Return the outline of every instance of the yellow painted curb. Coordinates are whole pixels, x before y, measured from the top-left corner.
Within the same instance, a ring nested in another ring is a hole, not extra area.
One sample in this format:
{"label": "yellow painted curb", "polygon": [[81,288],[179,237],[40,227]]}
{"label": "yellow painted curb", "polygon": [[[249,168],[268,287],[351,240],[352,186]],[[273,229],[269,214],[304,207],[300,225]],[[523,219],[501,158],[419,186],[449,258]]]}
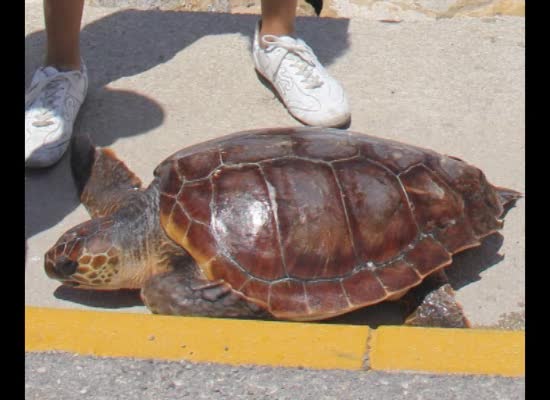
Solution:
{"label": "yellow painted curb", "polygon": [[367,343],[368,331],[366,327],[260,321],[203,318],[195,317],[177,317],[143,314],[118,313],[26,307],[25,349],[30,352],[57,350],[97,356],[149,358],[176,360],[186,360],[232,364],[249,364],[322,369],[361,369]]}
{"label": "yellow painted curb", "polygon": [[374,330],[360,326],[221,319],[192,317],[183,317],[26,307],[25,349],[30,352],[58,350],[86,355],[199,361],[238,365],[247,364],[320,369],[338,369],[359,370],[363,368],[363,360],[367,359],[371,370],[418,371],[437,373],[484,374],[508,376],[523,376],[525,372],[525,357],[524,332],[474,329],[465,330],[455,329],[400,327],[381,327]]}
{"label": "yellow painted curb", "polygon": [[370,361],[372,369],[383,370],[406,370],[444,373],[489,374],[508,376],[523,376],[525,372],[525,333],[520,331],[506,331],[473,329],[469,330],[432,328],[394,327],[381,327],[372,333],[370,344]]}

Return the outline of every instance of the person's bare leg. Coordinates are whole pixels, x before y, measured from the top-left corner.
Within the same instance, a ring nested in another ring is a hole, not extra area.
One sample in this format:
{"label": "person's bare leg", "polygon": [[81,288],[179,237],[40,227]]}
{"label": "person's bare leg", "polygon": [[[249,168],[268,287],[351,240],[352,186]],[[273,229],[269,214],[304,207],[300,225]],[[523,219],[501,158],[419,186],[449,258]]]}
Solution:
{"label": "person's bare leg", "polygon": [[295,23],[297,4],[297,0],[262,0],[261,5],[262,6],[261,17],[262,23],[260,33],[262,36],[267,34],[281,36],[294,34],[295,30]]}
{"label": "person's bare leg", "polygon": [[45,65],[52,66],[61,71],[79,70],[81,66],[80,53],[80,31],[84,0],[44,0],[44,13],[47,36],[47,52],[45,60]]}
{"label": "person's bare leg", "polygon": [[84,0],[44,0],[43,5],[47,39],[46,54],[43,65],[34,72],[30,85],[25,93],[25,167],[42,168],[51,166],[60,160],[68,147],[78,112],[86,96],[88,85],[87,69],[81,64],[80,51],[80,30]]}

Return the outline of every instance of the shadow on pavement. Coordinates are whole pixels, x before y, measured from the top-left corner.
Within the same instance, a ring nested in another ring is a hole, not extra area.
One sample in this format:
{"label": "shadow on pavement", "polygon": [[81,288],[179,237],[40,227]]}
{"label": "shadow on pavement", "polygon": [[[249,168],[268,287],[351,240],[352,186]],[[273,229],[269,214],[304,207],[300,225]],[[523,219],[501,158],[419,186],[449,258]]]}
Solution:
{"label": "shadow on pavement", "polygon": [[498,252],[502,245],[504,240],[503,236],[499,233],[495,233],[485,238],[480,246],[457,254],[453,256],[453,262],[446,270],[446,272],[452,287],[457,290],[481,279],[480,274],[484,271],[503,260],[504,256]]}
{"label": "shadow on pavement", "polygon": [[134,307],[135,306],[143,306],[140,296],[140,290],[134,290],[98,291],[71,288],[66,286],[60,286],[54,291],[54,296],[59,299],[68,301],[92,307],[111,309]]}

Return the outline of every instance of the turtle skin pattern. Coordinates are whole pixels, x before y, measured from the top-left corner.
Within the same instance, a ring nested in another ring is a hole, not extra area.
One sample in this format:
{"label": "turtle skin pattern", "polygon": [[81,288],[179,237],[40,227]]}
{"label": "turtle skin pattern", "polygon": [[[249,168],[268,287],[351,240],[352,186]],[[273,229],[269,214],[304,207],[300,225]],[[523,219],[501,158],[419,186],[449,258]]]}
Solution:
{"label": "turtle skin pattern", "polygon": [[297,320],[312,320],[328,318],[385,300],[397,298],[435,271],[451,263],[453,253],[481,244],[479,239],[503,227],[499,217],[503,210],[494,187],[489,184],[480,170],[458,159],[420,148],[352,132],[328,129],[297,128],[252,131],[202,143],[174,154],[158,166],[154,173],[160,180],[160,221],[167,235],[191,254],[207,280],[224,280],[249,300],[261,306],[278,318]]}

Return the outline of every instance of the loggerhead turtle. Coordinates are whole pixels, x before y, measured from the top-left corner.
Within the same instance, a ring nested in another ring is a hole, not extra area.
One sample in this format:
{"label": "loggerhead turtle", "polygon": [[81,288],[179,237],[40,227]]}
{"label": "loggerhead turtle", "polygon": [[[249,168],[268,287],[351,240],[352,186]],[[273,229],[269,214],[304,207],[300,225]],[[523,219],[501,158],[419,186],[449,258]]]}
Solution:
{"label": "loggerhead turtle", "polygon": [[139,179],[108,149],[94,148],[88,138],[77,138],[73,144],[72,170],[82,200],[93,219],[68,230],[45,255],[46,275],[73,287],[102,290],[140,287],[142,300],[153,313],[248,318],[270,318],[303,321],[322,320],[387,300],[412,297],[415,307],[406,322],[413,325],[464,327],[469,325],[443,272],[457,252],[480,245],[480,239],[502,228],[503,207],[521,196],[518,192],[493,186],[478,169],[461,160],[421,148],[353,132],[322,128],[280,128],[241,132],[185,148],[163,161],[155,170],[153,182],[144,190]]}

